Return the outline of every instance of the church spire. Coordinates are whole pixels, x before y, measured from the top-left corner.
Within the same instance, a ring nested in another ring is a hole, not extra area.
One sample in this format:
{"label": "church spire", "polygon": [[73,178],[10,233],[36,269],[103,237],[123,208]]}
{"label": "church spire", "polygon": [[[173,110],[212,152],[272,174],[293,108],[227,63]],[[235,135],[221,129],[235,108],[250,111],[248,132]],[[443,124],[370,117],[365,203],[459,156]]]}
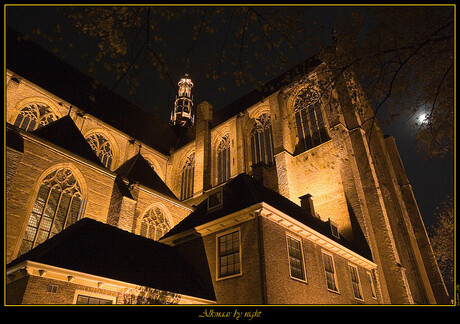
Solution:
{"label": "church spire", "polygon": [[175,102],[173,111],[171,113],[171,117],[170,124],[173,126],[177,126],[183,128],[190,127],[194,125],[194,116],[192,111],[193,103],[193,98],[191,94],[191,90],[193,86],[193,83],[188,73],[185,73],[184,77],[180,79],[178,85],[179,87]]}

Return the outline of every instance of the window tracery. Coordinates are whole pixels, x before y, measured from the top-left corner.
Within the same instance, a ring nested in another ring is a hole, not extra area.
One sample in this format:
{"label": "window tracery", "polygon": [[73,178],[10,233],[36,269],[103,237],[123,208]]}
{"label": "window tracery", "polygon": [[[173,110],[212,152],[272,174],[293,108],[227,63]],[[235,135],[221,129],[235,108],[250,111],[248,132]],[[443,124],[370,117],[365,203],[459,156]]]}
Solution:
{"label": "window tracery", "polygon": [[227,133],[222,139],[217,149],[217,176],[218,184],[224,183],[230,179],[230,141]]}
{"label": "window tracery", "polygon": [[187,159],[184,166],[182,171],[181,188],[181,200],[183,200],[189,198],[193,196],[194,184],[195,154],[196,153],[192,153]]}
{"label": "window tracery", "polygon": [[34,102],[36,103],[31,103],[21,109],[16,118],[14,125],[24,130],[28,131],[32,131],[50,123],[58,119],[47,104],[39,102]]}
{"label": "window tracery", "polygon": [[76,222],[81,212],[83,199],[81,187],[71,170],[67,168],[61,168],[52,172],[44,178],[41,184],[33,207],[28,222],[19,251],[19,255],[23,254],[39,244],[50,238],[69,226]]}
{"label": "window tracery", "polygon": [[297,151],[299,153],[314,147],[330,139],[327,132],[321,108],[320,93],[311,86],[307,86],[298,93],[295,99],[294,106],[297,134],[299,141]]}
{"label": "window tracery", "polygon": [[171,226],[168,220],[165,216],[163,211],[160,207],[156,206],[148,210],[145,214],[142,220],[140,232],[140,235],[154,240],[158,240],[170,230]]}
{"label": "window tracery", "polygon": [[252,160],[253,164],[257,163],[262,162],[268,165],[273,165],[273,145],[272,128],[269,114],[263,113],[260,117],[255,120],[254,126],[251,132],[251,144]]}
{"label": "window tracery", "polygon": [[89,144],[98,157],[102,163],[106,168],[110,169],[113,158],[113,152],[109,141],[104,135],[97,133],[99,134],[93,134],[87,137],[86,139]]}

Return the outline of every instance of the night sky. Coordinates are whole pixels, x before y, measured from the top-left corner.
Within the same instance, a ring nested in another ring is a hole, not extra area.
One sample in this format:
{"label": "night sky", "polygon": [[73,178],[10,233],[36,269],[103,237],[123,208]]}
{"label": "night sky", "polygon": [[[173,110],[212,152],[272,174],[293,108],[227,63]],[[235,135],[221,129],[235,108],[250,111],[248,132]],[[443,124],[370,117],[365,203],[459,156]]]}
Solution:
{"label": "night sky", "polygon": [[[195,105],[205,100],[211,103],[216,111],[253,89],[251,85],[237,87],[233,80],[220,80],[216,82],[204,76],[208,72],[201,63],[206,57],[206,53],[216,49],[222,36],[216,34],[193,46],[192,36],[193,32],[185,22],[176,22],[170,31],[169,47],[164,52],[165,58],[169,63],[169,79],[159,79],[150,69],[142,68],[139,74],[140,86],[132,96],[121,83],[114,90],[140,107],[164,117],[166,124],[175,98],[176,89],[171,83],[177,83],[185,71],[185,57],[189,54],[190,62],[189,71],[195,86],[192,90]],[[93,72],[88,70],[89,63],[97,52],[97,44],[85,36],[77,34],[68,27],[68,20],[57,12],[55,7],[17,7],[7,6],[6,11],[6,25],[28,36],[38,44],[51,51],[58,47],[57,55],[67,54],[65,61],[103,83],[110,88],[115,84],[115,75],[95,63]],[[453,195],[454,181],[454,167],[453,154],[442,160],[426,161],[423,155],[416,152],[415,141],[416,127],[422,117],[418,115],[399,118],[391,123],[381,123],[385,134],[394,136],[409,179],[427,227],[432,224],[434,211],[448,195]],[[348,9],[331,7],[321,8],[311,9],[308,15],[313,15],[316,20],[323,20],[325,26],[330,26],[332,20],[340,10]],[[302,48],[290,57],[285,69],[293,66],[315,53]],[[52,35],[57,23],[61,27],[64,41],[50,43],[43,35]],[[318,38],[331,38],[331,29],[326,27],[322,32],[316,31]],[[223,92],[218,91],[219,82],[224,82],[227,90]],[[379,111],[378,118],[383,121],[387,119],[384,111]],[[70,50],[67,45],[70,39],[75,44]],[[305,33],[313,31],[305,26]],[[84,59],[80,56],[84,53],[88,54]],[[36,30],[40,30],[39,36]]]}

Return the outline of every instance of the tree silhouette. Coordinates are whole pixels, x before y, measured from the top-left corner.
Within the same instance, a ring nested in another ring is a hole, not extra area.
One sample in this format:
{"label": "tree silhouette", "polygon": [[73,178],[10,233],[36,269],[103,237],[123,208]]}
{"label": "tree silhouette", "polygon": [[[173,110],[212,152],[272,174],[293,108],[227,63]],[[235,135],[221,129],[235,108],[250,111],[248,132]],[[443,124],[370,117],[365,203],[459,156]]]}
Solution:
{"label": "tree silhouette", "polygon": [[[67,17],[73,29],[97,41],[98,51],[93,59],[115,74],[114,89],[124,82],[133,94],[139,85],[138,75],[141,70],[151,68],[175,89],[176,85],[170,74],[171,66],[189,59],[200,64],[200,73],[213,81],[217,91],[225,91],[229,86],[229,80],[238,86],[259,87],[271,78],[297,63],[317,53],[327,62],[332,88],[337,79],[345,74],[354,75],[373,107],[377,118],[384,109],[393,117],[402,116],[406,118],[423,113],[426,119],[417,125],[417,144],[427,157],[441,157],[453,152],[454,21],[454,6],[405,6],[325,8],[308,6],[290,7],[198,6],[194,7],[130,6],[121,7],[89,6],[87,7],[59,7],[60,12]],[[61,26],[57,26],[55,39],[59,39]]]}
{"label": "tree silhouette", "polygon": [[454,272],[454,209],[452,196],[449,196],[435,211],[436,221],[429,227],[430,238],[433,250],[444,280],[447,287],[453,287],[454,279],[453,270]]}

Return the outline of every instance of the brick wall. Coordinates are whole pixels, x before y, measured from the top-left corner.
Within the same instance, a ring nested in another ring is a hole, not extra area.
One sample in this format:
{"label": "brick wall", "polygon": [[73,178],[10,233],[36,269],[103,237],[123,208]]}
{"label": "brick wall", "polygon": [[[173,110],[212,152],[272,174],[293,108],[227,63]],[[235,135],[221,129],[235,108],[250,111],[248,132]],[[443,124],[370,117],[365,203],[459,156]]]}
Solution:
{"label": "brick wall", "polygon": [[[378,299],[371,297],[371,289],[366,276],[366,269],[358,265],[358,273],[363,294],[364,301],[356,300],[353,295],[351,279],[348,265],[349,261],[343,257],[329,251],[333,256],[337,274],[338,294],[327,290],[324,267],[322,259],[322,248],[309,240],[299,237],[296,233],[289,231],[269,220],[261,217],[265,260],[265,269],[267,297],[268,304],[372,304],[378,303]],[[287,240],[288,234],[302,242],[305,269],[306,273],[306,282],[291,278],[290,273]]]}
{"label": "brick wall", "polygon": [[7,237],[7,245],[6,250],[8,262],[15,258],[26,225],[39,188],[41,179],[43,179],[53,167],[60,166],[70,167],[76,177],[80,182],[85,198],[85,204],[84,217],[89,217],[106,223],[108,212],[110,199],[112,192],[114,177],[108,173],[103,171],[100,167],[90,167],[79,159],[71,155],[61,153],[49,147],[36,142],[27,136],[24,136],[24,153],[20,163],[17,166],[14,181],[9,185],[9,189],[6,204],[7,215],[6,224],[8,230]]}
{"label": "brick wall", "polygon": [[[100,288],[95,288],[63,281],[33,276],[21,278],[20,280],[27,280],[27,285],[22,300],[22,304],[73,304],[74,302],[75,294],[77,290],[86,291],[89,293],[93,293],[108,296],[113,296],[117,298],[117,303],[123,302],[122,294],[112,291]],[[53,285],[57,287],[56,292],[48,292],[47,289],[48,285]],[[14,304],[13,300],[8,300],[8,304]],[[11,288],[7,287],[7,291]]]}

